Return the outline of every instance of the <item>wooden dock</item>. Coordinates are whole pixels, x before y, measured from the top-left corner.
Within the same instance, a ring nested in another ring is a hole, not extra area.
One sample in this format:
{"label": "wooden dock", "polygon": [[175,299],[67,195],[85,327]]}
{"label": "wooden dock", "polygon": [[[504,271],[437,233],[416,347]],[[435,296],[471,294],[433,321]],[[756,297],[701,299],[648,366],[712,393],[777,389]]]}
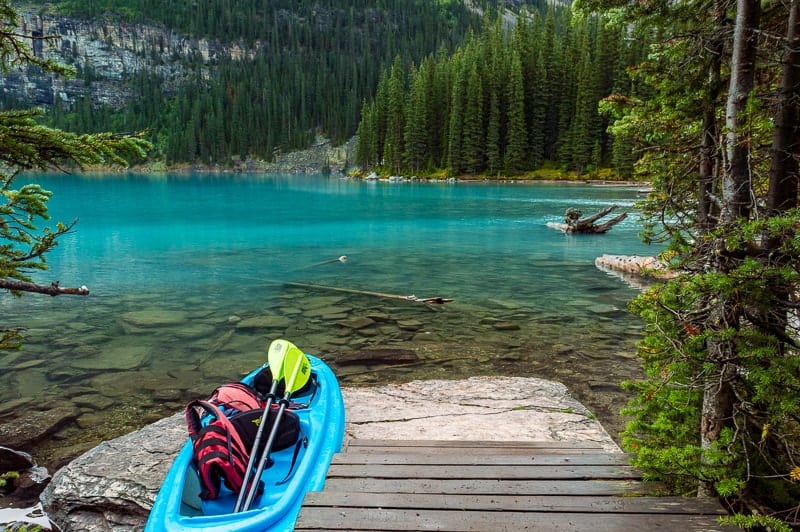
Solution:
{"label": "wooden dock", "polygon": [[642,481],[641,473],[628,464],[629,457],[621,453],[611,453],[591,444],[572,444],[559,442],[399,441],[354,440],[348,442],[342,452],[336,455],[329,469],[324,491],[307,493],[294,530],[452,531],[588,530],[593,532],[612,531],[633,531],[653,529],[675,532],[724,530],[715,520],[726,513],[716,500],[651,496],[656,487]]}

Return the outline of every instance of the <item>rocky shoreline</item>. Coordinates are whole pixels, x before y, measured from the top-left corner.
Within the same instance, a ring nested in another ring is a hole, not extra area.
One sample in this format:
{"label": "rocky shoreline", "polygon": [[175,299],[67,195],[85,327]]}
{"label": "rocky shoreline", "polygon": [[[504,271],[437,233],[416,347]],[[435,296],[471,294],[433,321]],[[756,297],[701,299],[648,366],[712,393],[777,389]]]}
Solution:
{"label": "rocky shoreline", "polygon": [[[347,415],[346,438],[391,439],[595,442],[610,452],[622,452],[605,429],[583,405],[573,398],[563,384],[536,378],[510,377],[472,377],[468,379],[448,381],[438,380],[419,381],[375,387],[343,387]],[[43,512],[55,525],[52,529],[65,531],[92,530],[121,532],[142,530],[160,485],[171,463],[187,436],[182,411],[130,434],[102,443],[58,470],[40,496],[41,504],[9,514],[21,519],[28,513],[41,524]]]}

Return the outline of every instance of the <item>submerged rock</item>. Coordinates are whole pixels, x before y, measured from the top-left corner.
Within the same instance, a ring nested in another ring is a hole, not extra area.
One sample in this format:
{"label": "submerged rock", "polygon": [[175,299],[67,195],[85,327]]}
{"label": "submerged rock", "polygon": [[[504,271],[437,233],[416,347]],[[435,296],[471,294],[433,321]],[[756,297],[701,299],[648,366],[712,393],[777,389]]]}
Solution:
{"label": "submerged rock", "polygon": [[342,366],[360,364],[366,365],[383,364],[399,364],[416,362],[420,359],[413,350],[397,348],[393,349],[389,348],[382,348],[380,349],[363,349],[352,351],[346,351],[338,352],[335,356],[335,361],[338,366]]}
{"label": "submerged rock", "polygon": [[59,406],[50,410],[30,412],[24,416],[11,420],[4,421],[0,426],[0,442],[11,448],[28,448],[34,443],[58,431],[62,426],[75,420],[80,415],[76,408],[69,406]]}
{"label": "submerged rock", "polygon": [[122,319],[132,325],[143,328],[152,327],[162,327],[182,324],[188,320],[188,314],[184,311],[179,311],[151,309],[152,310],[135,311],[127,312],[122,315]]}
{"label": "submerged rock", "polygon": [[34,466],[33,460],[30,454],[3,446],[0,446],[0,473],[12,471],[19,471],[28,469]]}

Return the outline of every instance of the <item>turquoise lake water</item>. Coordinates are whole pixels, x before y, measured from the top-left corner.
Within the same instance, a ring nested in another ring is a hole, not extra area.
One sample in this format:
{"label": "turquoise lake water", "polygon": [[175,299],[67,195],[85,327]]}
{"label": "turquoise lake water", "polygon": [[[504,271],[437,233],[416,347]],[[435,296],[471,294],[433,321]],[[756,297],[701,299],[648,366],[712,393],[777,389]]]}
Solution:
{"label": "turquoise lake water", "polygon": [[[329,361],[344,384],[371,384],[422,378],[458,378],[477,374],[535,376],[560,380],[610,428],[620,428],[618,410],[626,398],[618,383],[641,372],[633,352],[642,325],[624,310],[638,290],[593,265],[599,254],[651,255],[658,251],[639,242],[640,225],[633,206],[640,194],[636,187],[492,183],[363,182],[322,176],[143,176],[119,174],[104,176],[46,176],[35,180],[55,194],[49,205],[53,221],[80,221],[48,257],[49,271],[35,273],[36,282],[89,287],[89,297],[25,295],[21,300],[0,293],[4,325],[26,327],[24,350],[0,356],[0,403],[15,407],[0,412],[0,423],[11,423],[16,415],[54,404],[66,410],[64,426],[33,447],[43,462],[59,463],[90,446],[181,409],[185,401],[264,362],[265,347],[280,336]],[[588,216],[614,203],[631,215],[604,235],[566,235],[545,225],[561,221],[567,207],[578,207]],[[401,299],[409,295],[453,299],[444,305],[428,305]],[[363,362],[347,356],[379,349],[380,361]]]}

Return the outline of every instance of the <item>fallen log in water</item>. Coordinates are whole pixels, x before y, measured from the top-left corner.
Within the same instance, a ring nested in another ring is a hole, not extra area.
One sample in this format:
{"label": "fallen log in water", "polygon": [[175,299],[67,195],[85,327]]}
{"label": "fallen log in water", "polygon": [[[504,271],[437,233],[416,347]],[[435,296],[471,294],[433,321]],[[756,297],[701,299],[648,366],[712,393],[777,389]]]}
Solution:
{"label": "fallen log in water", "polygon": [[605,254],[595,259],[595,265],[600,269],[632,274],[644,277],[663,280],[676,276],[678,272],[668,269],[668,265],[657,258],[653,256],[621,255],[611,255]]}
{"label": "fallen log in water", "polygon": [[73,295],[82,295],[84,296],[89,294],[89,290],[85,285],[78,288],[66,287],[60,287],[57,280],[49,285],[42,285],[10,279],[2,278],[0,281],[0,289],[6,289],[15,292],[32,292],[55,296],[64,294]]}
{"label": "fallen log in water", "polygon": [[364,295],[385,298],[430,304],[442,304],[453,301],[453,299],[438,296],[422,298],[413,295],[402,295],[387,293],[337,287],[308,283],[290,282],[270,281],[290,286],[311,289],[342,292],[360,295]]}

